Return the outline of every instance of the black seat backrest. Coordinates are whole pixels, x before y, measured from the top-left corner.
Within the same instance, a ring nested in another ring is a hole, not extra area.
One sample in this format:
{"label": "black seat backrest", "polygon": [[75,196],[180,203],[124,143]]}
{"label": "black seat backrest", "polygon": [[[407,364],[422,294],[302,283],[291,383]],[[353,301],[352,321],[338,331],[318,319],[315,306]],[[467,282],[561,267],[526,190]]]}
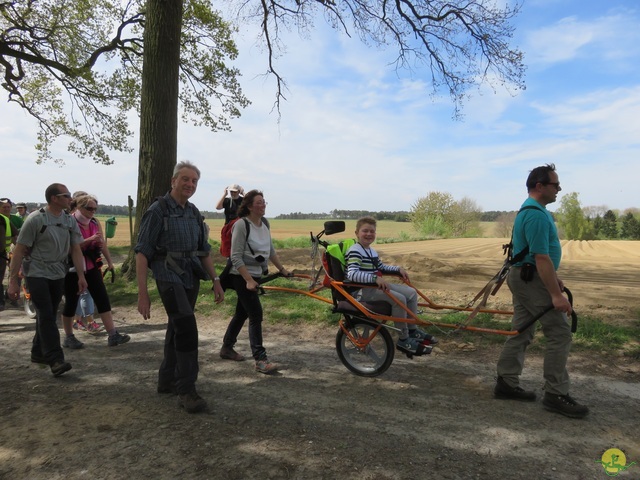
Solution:
{"label": "black seat backrest", "polygon": [[[344,267],[340,261],[340,260],[324,251],[325,260],[325,264],[328,270],[329,276],[335,281],[343,282],[345,278],[345,274]],[[337,304],[337,302],[345,300],[344,295],[339,292],[334,288],[331,288],[331,292],[334,305],[335,307]]]}

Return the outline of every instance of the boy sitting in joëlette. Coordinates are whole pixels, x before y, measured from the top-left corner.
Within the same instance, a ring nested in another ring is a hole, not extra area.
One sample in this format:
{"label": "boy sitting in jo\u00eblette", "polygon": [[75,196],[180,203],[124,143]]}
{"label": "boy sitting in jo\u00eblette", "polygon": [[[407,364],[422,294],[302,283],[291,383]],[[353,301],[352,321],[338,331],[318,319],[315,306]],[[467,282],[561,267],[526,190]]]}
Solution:
{"label": "boy sitting in jo\u00eblette", "polygon": [[[407,318],[407,312],[387,295],[387,292],[392,295],[411,311],[417,314],[417,292],[410,286],[385,282],[382,273],[399,274],[403,279],[408,280],[408,273],[402,267],[386,265],[380,261],[378,254],[371,246],[376,238],[376,220],[371,217],[362,217],[357,221],[355,234],[358,241],[347,252],[345,256],[346,266],[346,280],[353,283],[370,284],[376,283],[379,288],[361,288],[354,296],[357,300],[366,302],[377,301],[385,301],[391,305],[393,317]],[[434,336],[420,329],[414,324],[408,324],[404,322],[396,322],[396,326],[400,329],[399,339],[396,345],[399,350],[408,354],[422,354],[431,353],[432,345],[439,342]]]}

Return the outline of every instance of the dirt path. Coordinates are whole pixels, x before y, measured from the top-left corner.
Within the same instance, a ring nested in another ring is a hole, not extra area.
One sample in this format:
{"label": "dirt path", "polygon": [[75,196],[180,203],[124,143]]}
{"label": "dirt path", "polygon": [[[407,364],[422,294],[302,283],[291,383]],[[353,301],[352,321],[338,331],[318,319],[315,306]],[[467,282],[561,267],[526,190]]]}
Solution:
{"label": "dirt path", "polygon": [[[176,408],[175,397],[155,394],[156,374],[161,355],[164,327],[161,309],[154,305],[153,321],[143,323],[132,309],[115,311],[115,317],[133,341],[117,348],[107,348],[105,337],[82,334],[85,350],[66,352],[74,370],[55,380],[48,371],[28,362],[34,323],[20,312],[11,310],[0,313],[0,478],[5,479],[359,479],[608,479],[599,461],[605,449],[623,448],[629,461],[640,461],[639,423],[640,375],[639,362],[616,356],[572,355],[570,363],[574,396],[591,407],[591,415],[583,420],[573,420],[544,411],[540,402],[524,404],[493,400],[494,367],[498,352],[479,343],[470,349],[454,337],[443,340],[433,355],[412,360],[398,355],[385,375],[371,379],[351,375],[339,361],[334,346],[336,327],[266,325],[265,341],[271,355],[281,366],[279,375],[257,375],[249,362],[235,363],[219,360],[217,353],[227,320],[216,315],[199,319],[201,363],[199,390],[211,406],[209,413],[191,416]],[[442,283],[435,294],[460,301],[469,285],[446,273],[455,260],[439,253]],[[541,393],[541,356],[530,354],[522,382]],[[627,299],[625,282],[608,286],[610,294]],[[640,478],[640,465],[633,465],[618,478]],[[249,350],[245,329],[238,346],[245,355]],[[480,286],[487,277],[475,275],[471,291]],[[389,257],[400,260],[411,252],[388,252]],[[296,264],[294,252],[284,260],[287,265]],[[424,254],[423,262],[437,262],[430,255]],[[419,275],[417,261],[411,267],[415,277]],[[635,302],[622,315],[632,315]],[[636,289],[632,266],[631,288]],[[465,255],[465,266],[474,268]],[[587,273],[595,279],[596,270]]]}

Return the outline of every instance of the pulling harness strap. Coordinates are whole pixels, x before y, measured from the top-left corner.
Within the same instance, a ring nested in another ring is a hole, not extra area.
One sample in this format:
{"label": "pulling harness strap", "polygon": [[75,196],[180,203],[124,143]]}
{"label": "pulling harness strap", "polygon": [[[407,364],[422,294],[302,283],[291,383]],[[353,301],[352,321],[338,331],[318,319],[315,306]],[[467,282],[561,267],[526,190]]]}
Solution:
{"label": "pulling harness strap", "polygon": [[[495,296],[504,282],[511,267],[515,264],[520,262],[526,257],[529,252],[529,245],[525,246],[522,250],[513,256],[513,230],[512,233],[510,243],[503,245],[504,254],[507,256],[501,268],[466,306],[470,309],[478,299],[482,298],[479,304],[472,310],[465,323],[465,326],[469,324],[486,304],[490,295]],[[516,216],[525,210],[534,209],[543,211],[541,209],[532,205],[522,207],[517,213]]]}

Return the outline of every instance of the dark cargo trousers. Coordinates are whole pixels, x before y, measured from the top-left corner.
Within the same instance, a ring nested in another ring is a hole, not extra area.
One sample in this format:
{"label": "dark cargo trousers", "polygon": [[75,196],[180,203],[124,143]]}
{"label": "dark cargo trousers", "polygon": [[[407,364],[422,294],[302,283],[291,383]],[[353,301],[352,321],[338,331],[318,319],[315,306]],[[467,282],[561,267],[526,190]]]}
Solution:
{"label": "dark cargo trousers", "polygon": [[199,370],[198,359],[198,333],[194,309],[199,290],[199,281],[192,289],[186,289],[182,284],[160,281],[157,281],[158,290],[166,312],[168,316],[168,320],[164,346],[164,357],[160,367],[158,381],[159,385],[168,385],[175,383],[177,393],[181,395],[194,391]]}

